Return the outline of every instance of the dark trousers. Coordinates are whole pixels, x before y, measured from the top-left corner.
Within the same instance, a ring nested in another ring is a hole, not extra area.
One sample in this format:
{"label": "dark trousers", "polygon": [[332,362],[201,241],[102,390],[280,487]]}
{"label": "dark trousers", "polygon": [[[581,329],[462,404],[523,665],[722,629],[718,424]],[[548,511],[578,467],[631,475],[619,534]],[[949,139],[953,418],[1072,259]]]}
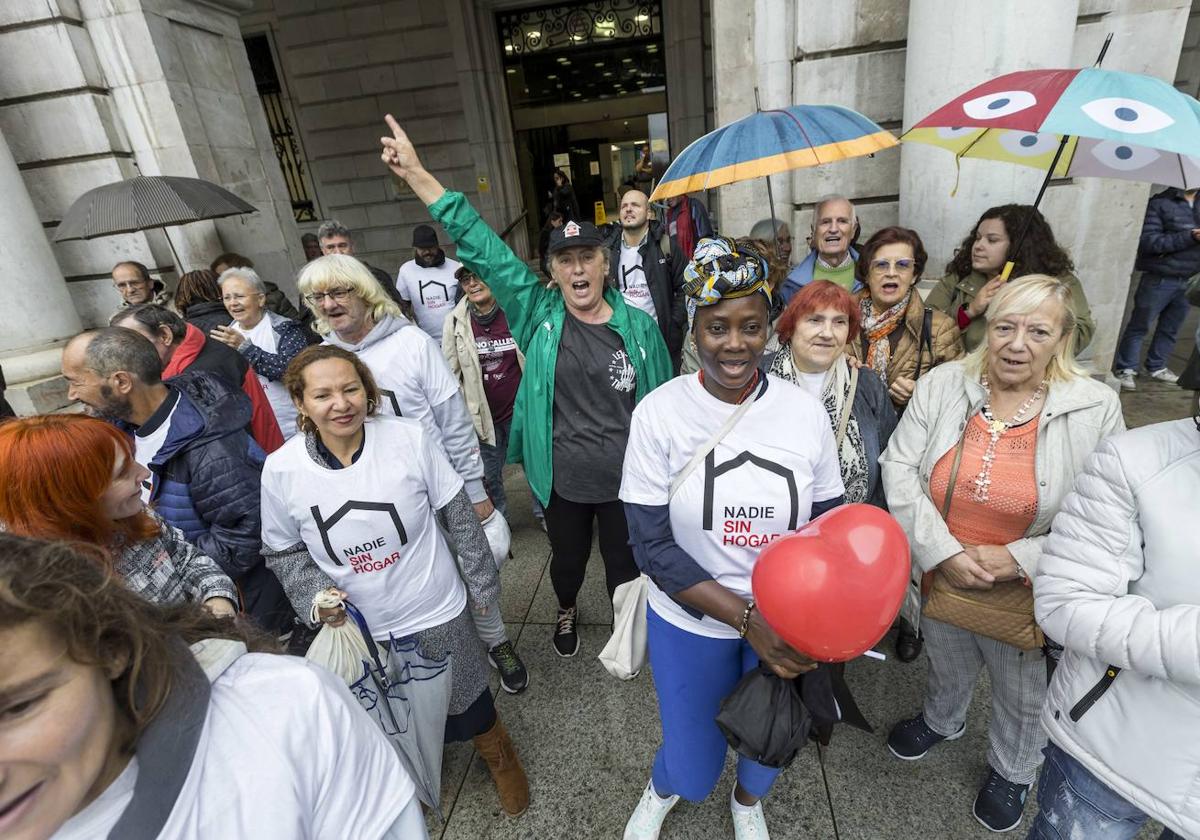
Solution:
{"label": "dark trousers", "polygon": [[1190,306],[1186,298],[1187,278],[1159,277],[1145,273],[1140,280],[1130,318],[1121,337],[1113,364],[1114,370],[1137,369],[1145,336],[1149,333],[1152,322],[1158,320],[1145,361],[1146,371],[1153,372],[1165,368],[1176,341],[1178,332],[1189,311]]}
{"label": "dark trousers", "polygon": [[605,567],[607,589],[611,598],[617,586],[636,578],[639,574],[629,543],[628,529],[623,504],[618,500],[600,503],[582,503],[566,500],[553,491],[544,514],[552,553],[550,571],[551,579],[560,607],[567,608],[575,606],[578,593],[583,583],[587,564],[591,551],[594,522],[598,529],[599,548]]}

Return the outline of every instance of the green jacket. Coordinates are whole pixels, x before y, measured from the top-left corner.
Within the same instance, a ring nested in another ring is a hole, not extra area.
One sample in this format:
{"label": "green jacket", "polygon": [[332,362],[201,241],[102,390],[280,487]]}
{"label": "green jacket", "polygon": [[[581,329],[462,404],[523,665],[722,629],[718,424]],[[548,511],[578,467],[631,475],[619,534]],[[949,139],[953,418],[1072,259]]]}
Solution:
{"label": "green jacket", "polygon": [[[952,274],[945,276],[936,283],[926,298],[926,305],[944,312],[957,322],[959,309],[973,301],[979,290],[988,281],[978,272],[973,272],[962,279]],[[1076,319],[1076,354],[1087,347],[1094,333],[1095,326],[1084,290],[1078,279],[1070,272],[1059,278],[1070,286],[1072,293],[1072,306]],[[967,354],[973,351],[986,338],[986,319],[981,316],[974,319],[961,333]]]}
{"label": "green jacket", "polygon": [[[482,219],[461,193],[448,191],[428,209],[458,247],[456,258],[487,282],[507,318],[513,338],[527,359],[515,403],[508,453],[509,461],[522,464],[533,493],[543,504],[548,504],[553,485],[552,465],[554,382],[558,349],[565,318],[565,304],[557,288],[547,288],[544,281],[519,259]],[[614,312],[607,325],[621,336],[636,373],[636,401],[640,402],[648,393],[671,377],[671,361],[656,320],[639,310],[627,307],[620,292],[608,286],[603,294]]]}

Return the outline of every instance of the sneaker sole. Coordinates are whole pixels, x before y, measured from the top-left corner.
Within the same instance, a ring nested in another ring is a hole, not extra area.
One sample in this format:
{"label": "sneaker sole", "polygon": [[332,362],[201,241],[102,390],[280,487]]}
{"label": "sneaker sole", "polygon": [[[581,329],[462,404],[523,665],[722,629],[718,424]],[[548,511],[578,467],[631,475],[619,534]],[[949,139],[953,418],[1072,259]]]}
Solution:
{"label": "sneaker sole", "polygon": [[[529,681],[527,677],[525,684],[517,688],[510,688],[508,684],[504,681],[503,676],[501,676],[500,685],[505,692],[511,694],[518,694],[524,691],[528,687]],[[501,670],[489,652],[488,660],[491,667],[498,672]]]}
{"label": "sneaker sole", "polygon": [[990,826],[979,817],[973,805],[972,812],[973,817],[986,829],[993,833],[1004,833],[1012,831],[1021,825],[1023,818],[1023,812],[1013,824],[1006,828],[994,828]]}
{"label": "sneaker sole", "polygon": [[941,743],[957,740],[965,734],[965,723],[960,730],[952,735],[946,736],[941,740],[932,745],[919,755],[911,756],[902,755],[895,751],[890,744],[887,744],[889,750],[896,758],[906,761],[917,761],[924,757],[934,747]]}
{"label": "sneaker sole", "polygon": [[576,656],[579,650],[579,641],[577,636],[575,647],[570,653],[564,653],[560,651],[557,645],[553,645],[555,651],[558,656],[562,658],[570,658]]}

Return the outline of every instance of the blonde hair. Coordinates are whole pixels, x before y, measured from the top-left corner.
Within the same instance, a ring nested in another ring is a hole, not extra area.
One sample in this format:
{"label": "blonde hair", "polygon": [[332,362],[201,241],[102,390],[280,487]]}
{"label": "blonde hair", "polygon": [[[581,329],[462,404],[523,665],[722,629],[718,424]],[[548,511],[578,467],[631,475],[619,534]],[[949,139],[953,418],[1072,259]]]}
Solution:
{"label": "blonde hair", "polygon": [[[986,311],[987,324],[1015,315],[1027,315],[1037,309],[1048,299],[1056,299],[1062,310],[1061,322],[1062,334],[1059,346],[1047,365],[1046,378],[1052,382],[1088,376],[1088,372],[1076,362],[1074,337],[1076,319],[1072,306],[1073,294],[1069,285],[1060,279],[1042,274],[1033,274],[1017,278],[1004,285],[991,300]],[[986,339],[964,359],[966,370],[977,377],[986,370],[989,350]]]}
{"label": "blonde hair", "polygon": [[398,305],[389,297],[369,269],[355,257],[341,254],[333,254],[320,257],[308,263],[300,272],[297,284],[301,299],[314,314],[314,329],[323,336],[332,331],[319,308],[304,299],[310,293],[340,286],[348,287],[367,304],[373,321],[377,323],[386,315],[404,317]]}

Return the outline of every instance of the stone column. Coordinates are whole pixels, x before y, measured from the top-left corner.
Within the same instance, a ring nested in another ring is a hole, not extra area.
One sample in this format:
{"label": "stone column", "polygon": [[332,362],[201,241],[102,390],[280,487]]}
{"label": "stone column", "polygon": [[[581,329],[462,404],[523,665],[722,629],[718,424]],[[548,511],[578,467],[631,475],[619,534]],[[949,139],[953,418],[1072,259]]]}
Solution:
{"label": "stone column", "polygon": [[31,414],[56,409],[66,404],[65,386],[59,374],[61,342],[81,331],[81,324],[41,223],[4,136],[0,132],[0,194],[5,198],[0,204],[0,228],[6,232],[0,239],[0,294],[5,302],[0,314],[0,363],[8,383],[7,398],[19,414]]}
{"label": "stone column", "polygon": [[[966,90],[991,78],[1016,70],[1070,66],[1079,4],[1076,0],[1048,3],[1037,0],[1014,0],[1001,4],[960,3],[955,0],[912,0],[909,6],[903,118],[906,129]],[[902,145],[899,190],[899,223],[919,231],[929,255],[927,279],[937,278],[956,247],[980,213],[992,205],[1014,202],[1032,203],[1044,173],[1007,163],[964,159],[958,174],[950,151],[915,143]],[[957,176],[958,192],[951,196]]]}

